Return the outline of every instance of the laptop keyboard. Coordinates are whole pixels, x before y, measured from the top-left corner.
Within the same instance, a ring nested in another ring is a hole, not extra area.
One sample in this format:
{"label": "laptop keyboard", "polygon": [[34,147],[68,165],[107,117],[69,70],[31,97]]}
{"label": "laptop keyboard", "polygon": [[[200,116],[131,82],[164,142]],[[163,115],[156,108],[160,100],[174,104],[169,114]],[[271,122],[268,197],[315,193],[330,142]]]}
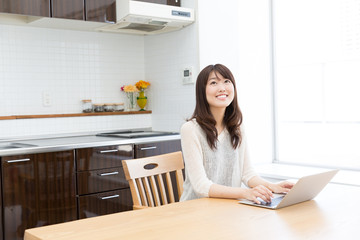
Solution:
{"label": "laptop keyboard", "polygon": [[271,202],[266,202],[259,198],[257,199],[261,202],[260,203],[259,205],[270,206],[270,207],[277,206],[284,197],[285,196],[280,196],[272,198]]}

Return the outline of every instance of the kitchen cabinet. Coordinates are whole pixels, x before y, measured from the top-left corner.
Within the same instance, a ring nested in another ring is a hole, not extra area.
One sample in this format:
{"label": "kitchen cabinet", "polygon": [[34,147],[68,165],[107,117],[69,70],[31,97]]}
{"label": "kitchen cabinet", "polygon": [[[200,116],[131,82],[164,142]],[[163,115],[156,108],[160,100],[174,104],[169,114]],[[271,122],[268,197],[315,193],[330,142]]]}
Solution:
{"label": "kitchen cabinet", "polygon": [[85,20],[84,4],[84,0],[51,0],[52,2],[52,15],[50,16],[57,18],[62,18],[80,20]]}
{"label": "kitchen cabinet", "polygon": [[50,17],[50,0],[0,0],[0,12],[4,13],[23,14],[21,15],[39,16]]}
{"label": "kitchen cabinet", "polygon": [[168,5],[179,6],[181,5],[181,1],[179,0],[134,0],[137,1],[147,2],[154,3],[163,4]]}
{"label": "kitchen cabinet", "polygon": [[68,151],[45,153],[2,157],[2,191],[3,199],[4,239],[9,240],[23,240],[24,229],[65,222],[77,219],[77,212],[75,184],[75,159],[73,150]]}
{"label": "kitchen cabinet", "polygon": [[76,149],[77,181],[77,187],[78,215],[80,219],[108,214],[118,212],[132,210],[132,205],[133,205],[129,186],[125,177],[124,174],[121,161],[125,159],[133,159],[134,157],[133,145],[127,144],[129,145],[124,145],[97,147],[92,148]]}
{"label": "kitchen cabinet", "polygon": [[169,140],[171,141],[151,142],[143,144],[136,144],[135,147],[135,158],[141,158],[146,157],[163,154],[172,152],[181,151],[181,141],[179,140]]}
{"label": "kitchen cabinet", "polygon": [[87,0],[85,1],[86,7],[85,6],[86,12],[86,20],[89,21],[102,22],[111,23],[115,23],[116,21],[116,0],[101,0],[103,1],[95,0]]}
{"label": "kitchen cabinet", "polygon": [[0,170],[0,240],[3,240],[3,219],[2,215],[3,217],[2,210],[2,189],[1,185],[2,186],[1,182],[2,174]]}

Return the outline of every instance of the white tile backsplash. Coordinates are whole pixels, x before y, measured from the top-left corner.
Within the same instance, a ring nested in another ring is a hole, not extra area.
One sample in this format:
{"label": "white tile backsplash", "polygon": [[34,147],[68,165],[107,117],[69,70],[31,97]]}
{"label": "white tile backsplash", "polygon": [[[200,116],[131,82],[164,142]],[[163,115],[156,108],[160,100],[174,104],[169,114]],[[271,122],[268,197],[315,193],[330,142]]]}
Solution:
{"label": "white tile backsplash", "polygon": [[[140,79],[144,79],[144,36],[90,32],[30,27],[24,26],[0,25],[0,116],[46,114],[76,113],[81,112],[81,99],[92,99],[93,103],[112,103],[125,101],[125,94],[120,91],[120,87],[125,84],[134,83]],[[151,127],[151,115],[130,115],[123,116],[84,117],[72,118],[54,118],[11,120],[0,120],[0,138],[17,136],[74,132],[126,128]],[[51,106],[43,106],[43,92],[49,93]]]}
{"label": "white tile backsplash", "polygon": [[0,139],[28,136],[48,135],[70,133],[79,133],[108,131],[116,129],[120,130],[132,128],[147,128],[152,126],[151,114],[138,114],[136,115],[119,115],[88,117],[77,117],[55,118],[26,119],[6,120],[1,120],[0,123],[1,134]]}
{"label": "white tile backsplash", "polygon": [[[124,96],[120,91],[120,86],[127,83],[133,82],[144,77],[144,38],[140,36],[75,31],[17,26],[0,25],[1,67],[1,81],[4,88],[3,93],[0,97],[1,102],[6,101],[6,108],[2,110],[1,115],[37,114],[54,113],[75,113],[81,111],[81,99],[91,99],[95,102],[103,103],[110,102],[124,102]],[[43,106],[42,97],[44,90],[50,94],[51,106]]]}
{"label": "white tile backsplash", "polygon": [[[81,113],[81,99],[92,99],[93,103],[125,102],[125,94],[119,90],[122,85],[134,84],[139,80],[149,81],[151,85],[147,92],[148,102],[146,109],[152,110],[152,114],[146,114],[107,116],[0,120],[0,139],[11,137],[31,136],[45,134],[66,134],[76,132],[82,133],[96,131],[133,128],[152,128],[158,130],[178,131],[185,119],[191,116],[195,103],[195,85],[182,85],[182,72],[184,67],[192,66],[196,78],[199,64],[197,22],[179,31],[151,36],[146,36],[97,32],[80,31],[0,24],[0,116],[42,114]],[[197,1],[185,0],[181,2],[184,7],[197,8]],[[43,93],[49,93],[51,106],[43,106]]]}
{"label": "white tile backsplash", "polygon": [[[197,36],[195,24],[176,32],[152,36],[145,36],[79,31],[7,25],[0,25],[0,116],[43,114],[81,113],[81,99],[92,99],[93,103],[124,102],[126,97],[120,90],[121,85],[134,84],[139,80],[145,80],[150,82],[151,86],[147,92],[148,98],[147,109],[153,110],[152,114],[110,116],[5,120],[0,120],[0,138],[27,136],[46,134],[58,134],[132,128],[143,128],[152,127],[158,130],[166,130],[177,131],[186,118],[190,116],[194,107],[194,85],[182,85],[181,73],[184,67],[192,66],[198,69]],[[49,94],[51,106],[43,106],[43,93]]]}

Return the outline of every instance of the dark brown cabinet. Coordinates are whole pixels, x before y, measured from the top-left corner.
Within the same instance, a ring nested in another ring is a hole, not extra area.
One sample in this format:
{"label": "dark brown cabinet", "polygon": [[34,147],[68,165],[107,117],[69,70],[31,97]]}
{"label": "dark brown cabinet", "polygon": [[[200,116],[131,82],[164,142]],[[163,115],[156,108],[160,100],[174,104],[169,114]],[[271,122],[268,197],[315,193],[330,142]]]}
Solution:
{"label": "dark brown cabinet", "polygon": [[170,5],[177,6],[181,6],[180,0],[134,0],[137,1],[147,2],[161,4]]}
{"label": "dark brown cabinet", "polygon": [[152,142],[144,144],[136,144],[135,147],[135,158],[141,158],[146,157],[163,154],[172,152],[181,151],[181,141],[179,140],[169,140],[171,141],[153,142]]}
{"label": "dark brown cabinet", "polygon": [[69,151],[46,153],[23,155],[7,157],[2,157],[2,182],[4,226],[4,238],[7,240],[23,240],[24,229],[65,222],[77,219],[77,212],[75,184],[75,171],[74,150]]}
{"label": "dark brown cabinet", "polygon": [[39,16],[50,17],[50,0],[0,0],[0,12],[26,15],[35,16]]}
{"label": "dark brown cabinet", "polygon": [[84,4],[84,0],[51,0],[52,2],[52,14],[51,16],[55,18],[64,18],[68,19],[85,20]]}
{"label": "dark brown cabinet", "polygon": [[0,170],[0,240],[3,240],[3,221],[2,206],[2,186],[1,188],[2,184],[1,185],[2,174]]}
{"label": "dark brown cabinet", "polygon": [[78,149],[76,151],[77,177],[77,187],[78,191],[77,195],[78,203],[78,215],[80,219],[85,218],[118,212],[132,210],[132,200],[129,186],[125,178],[121,161],[125,159],[133,159],[134,157],[133,145],[119,145],[117,146],[110,146],[90,148]]}
{"label": "dark brown cabinet", "polygon": [[86,7],[85,5],[86,13],[86,20],[89,21],[102,22],[111,23],[115,23],[116,21],[116,0],[101,0],[103,1],[95,0],[87,0],[85,1]]}

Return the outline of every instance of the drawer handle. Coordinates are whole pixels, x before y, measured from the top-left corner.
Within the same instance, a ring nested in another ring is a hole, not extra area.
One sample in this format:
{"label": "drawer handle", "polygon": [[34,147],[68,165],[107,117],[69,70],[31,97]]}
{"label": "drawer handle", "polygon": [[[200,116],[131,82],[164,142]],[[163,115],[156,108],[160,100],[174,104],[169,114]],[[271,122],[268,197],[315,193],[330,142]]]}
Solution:
{"label": "drawer handle", "polygon": [[22,162],[30,161],[30,159],[28,158],[23,159],[11,160],[6,161],[7,163]]}
{"label": "drawer handle", "polygon": [[101,197],[101,200],[103,200],[115,198],[119,197],[119,195],[117,194],[115,195],[103,197]]}
{"label": "drawer handle", "polygon": [[101,153],[105,153],[116,152],[120,151],[117,149],[114,149],[110,150],[106,150],[98,151]]}
{"label": "drawer handle", "polygon": [[141,151],[146,150],[156,149],[158,147],[154,146],[150,146],[152,147],[148,147],[140,148]]}
{"label": "drawer handle", "polygon": [[103,176],[116,175],[120,173],[117,171],[113,172],[111,172],[98,174],[99,176]]}

